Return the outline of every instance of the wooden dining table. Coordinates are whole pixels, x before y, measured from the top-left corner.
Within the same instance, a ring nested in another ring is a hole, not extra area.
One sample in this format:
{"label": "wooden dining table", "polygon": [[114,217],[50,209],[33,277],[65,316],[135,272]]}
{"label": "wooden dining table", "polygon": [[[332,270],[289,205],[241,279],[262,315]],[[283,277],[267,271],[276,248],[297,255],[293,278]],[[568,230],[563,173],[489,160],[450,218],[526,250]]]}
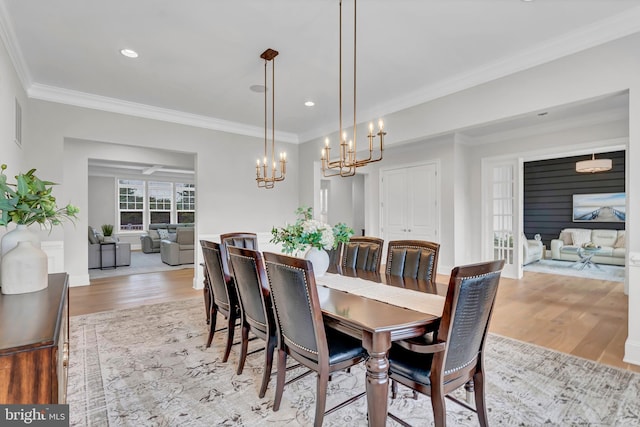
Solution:
{"label": "wooden dining table", "polygon": [[[437,292],[447,292],[445,288],[431,285],[425,281],[350,269],[344,270],[333,266],[325,277],[320,277],[316,280],[319,298],[325,321],[325,325],[362,340],[362,344],[369,356],[366,362],[366,390],[369,426],[386,426],[389,386],[389,363],[387,354],[393,342],[420,336],[434,329],[441,316],[445,298]],[[385,301],[383,296],[369,297],[325,286],[330,284],[347,285],[352,278],[365,279],[358,282],[360,289],[366,291],[367,282],[378,291],[381,283],[397,288],[392,291],[398,296],[415,300],[427,295],[416,295],[416,292],[431,294],[426,309],[421,308],[419,312],[414,305],[408,308]]]}

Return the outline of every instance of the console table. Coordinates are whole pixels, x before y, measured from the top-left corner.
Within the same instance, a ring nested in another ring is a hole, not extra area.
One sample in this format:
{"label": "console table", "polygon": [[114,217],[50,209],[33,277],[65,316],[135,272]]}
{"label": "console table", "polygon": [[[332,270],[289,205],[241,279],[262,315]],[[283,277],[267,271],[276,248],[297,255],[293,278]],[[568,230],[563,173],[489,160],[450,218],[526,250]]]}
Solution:
{"label": "console table", "polygon": [[12,295],[0,295],[0,404],[37,404],[66,403],[66,397],[69,345],[68,340],[68,286],[66,273],[49,274],[47,289],[36,292]]}

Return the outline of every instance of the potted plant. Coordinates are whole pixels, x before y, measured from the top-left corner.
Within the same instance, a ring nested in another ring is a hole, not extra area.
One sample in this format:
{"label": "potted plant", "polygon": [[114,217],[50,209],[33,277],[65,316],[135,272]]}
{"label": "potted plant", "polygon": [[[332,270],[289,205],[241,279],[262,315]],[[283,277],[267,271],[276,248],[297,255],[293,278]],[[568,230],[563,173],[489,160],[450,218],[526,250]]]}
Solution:
{"label": "potted plant", "polygon": [[[16,183],[8,183],[5,173],[8,165],[2,164],[0,168],[0,225],[6,226],[12,222],[16,224],[16,228],[3,236],[0,245],[0,253],[2,257],[0,280],[2,284],[2,293],[21,293],[37,291],[46,287],[47,260],[44,254],[44,286],[42,276],[42,255],[38,236],[26,229],[30,225],[36,223],[49,229],[67,219],[73,221],[79,211],[78,207],[68,204],[63,208],[57,208],[56,199],[52,194],[52,187],[55,183],[39,179],[35,174],[35,169],[16,175]],[[9,254],[14,250],[19,250],[20,255],[28,258],[30,252],[34,258],[40,258],[36,266],[26,267],[29,262],[19,263],[9,260],[16,257],[17,253]],[[31,250],[31,245],[37,253]]]}
{"label": "potted plant", "polygon": [[301,207],[296,210],[298,217],[294,224],[289,224],[282,228],[273,227],[271,243],[282,243],[282,251],[287,254],[299,253],[306,251],[305,258],[311,260],[314,266],[314,272],[318,277],[326,272],[329,264],[329,257],[325,250],[338,248],[339,243],[347,243],[354,233],[352,228],[343,223],[339,223],[332,227],[325,223],[313,219],[313,211],[311,207]]}
{"label": "potted plant", "polygon": [[113,228],[114,226],[110,224],[103,224],[101,227],[102,232],[105,239],[105,242],[113,242],[115,239],[111,236],[113,236]]}

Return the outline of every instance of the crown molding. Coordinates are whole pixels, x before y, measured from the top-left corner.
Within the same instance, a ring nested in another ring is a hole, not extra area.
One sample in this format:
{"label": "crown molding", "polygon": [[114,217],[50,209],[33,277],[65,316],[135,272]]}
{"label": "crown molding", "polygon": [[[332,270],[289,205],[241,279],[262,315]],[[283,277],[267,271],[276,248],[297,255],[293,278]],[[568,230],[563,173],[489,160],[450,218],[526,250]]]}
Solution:
{"label": "crown molding", "polygon": [[[482,84],[597,46],[618,39],[640,32],[640,5],[622,13],[594,23],[516,54],[454,76],[437,84],[423,87],[406,96],[397,98],[359,112],[360,117],[376,118],[385,116]],[[326,134],[326,129],[319,128],[300,134],[300,140],[305,142]],[[365,119],[362,123],[369,121]]]}
{"label": "crown molding", "polygon": [[[264,128],[252,126],[230,121],[142,104],[56,87],[34,83],[27,92],[30,98],[54,102],[110,112],[174,123],[242,135],[259,138],[264,138]],[[276,132],[276,139],[283,142],[298,143],[298,136],[292,133],[284,132]]]}
{"label": "crown molding", "polygon": [[4,2],[0,0],[0,36],[10,57],[17,75],[25,92],[31,86],[32,80],[21,51],[18,45],[16,36]]}

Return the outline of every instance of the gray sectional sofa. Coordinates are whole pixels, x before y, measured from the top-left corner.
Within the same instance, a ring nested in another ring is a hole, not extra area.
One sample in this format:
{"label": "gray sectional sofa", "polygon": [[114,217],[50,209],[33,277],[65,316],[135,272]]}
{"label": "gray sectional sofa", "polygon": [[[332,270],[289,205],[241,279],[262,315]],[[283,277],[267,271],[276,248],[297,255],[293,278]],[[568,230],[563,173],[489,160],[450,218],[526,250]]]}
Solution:
{"label": "gray sectional sofa", "polygon": [[177,228],[184,227],[192,227],[195,225],[191,223],[178,224],[154,223],[149,225],[147,233],[141,236],[140,235],[142,253],[154,253],[161,252],[161,243],[162,238],[159,230],[167,230],[167,238],[171,240],[172,237],[175,241],[175,235]]}

